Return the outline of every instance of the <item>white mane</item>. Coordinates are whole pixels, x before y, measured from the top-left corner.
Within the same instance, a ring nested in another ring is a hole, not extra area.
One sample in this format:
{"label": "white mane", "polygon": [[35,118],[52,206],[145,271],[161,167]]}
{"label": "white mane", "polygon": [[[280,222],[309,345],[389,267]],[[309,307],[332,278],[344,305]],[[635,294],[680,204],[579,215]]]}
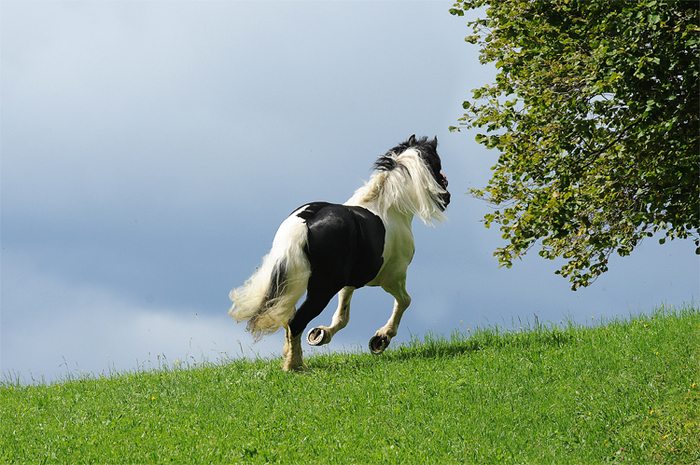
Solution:
{"label": "white mane", "polygon": [[384,219],[388,217],[388,212],[392,207],[400,213],[417,215],[425,224],[433,225],[433,219],[441,223],[447,219],[443,212],[444,206],[439,196],[447,191],[439,185],[425,164],[417,150],[412,147],[400,153],[391,155],[397,165],[390,170],[380,169],[375,170],[368,181],[360,188],[353,195],[345,204],[359,206],[369,209]]}

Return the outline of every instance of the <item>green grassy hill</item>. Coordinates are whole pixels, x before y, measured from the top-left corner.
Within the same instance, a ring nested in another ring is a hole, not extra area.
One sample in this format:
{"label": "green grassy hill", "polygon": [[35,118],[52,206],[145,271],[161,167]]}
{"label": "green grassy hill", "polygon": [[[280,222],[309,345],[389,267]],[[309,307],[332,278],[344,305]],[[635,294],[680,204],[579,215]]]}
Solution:
{"label": "green grassy hill", "polygon": [[308,374],[282,373],[279,360],[233,360],[224,364],[118,374],[105,379],[88,377],[32,387],[6,382],[0,386],[0,463],[397,463],[685,463],[700,463],[700,309],[690,306],[679,309],[663,307],[652,315],[599,323],[594,327],[533,327],[507,331],[494,327],[447,339],[429,338],[389,350],[380,357],[364,354],[326,354],[307,359]]}

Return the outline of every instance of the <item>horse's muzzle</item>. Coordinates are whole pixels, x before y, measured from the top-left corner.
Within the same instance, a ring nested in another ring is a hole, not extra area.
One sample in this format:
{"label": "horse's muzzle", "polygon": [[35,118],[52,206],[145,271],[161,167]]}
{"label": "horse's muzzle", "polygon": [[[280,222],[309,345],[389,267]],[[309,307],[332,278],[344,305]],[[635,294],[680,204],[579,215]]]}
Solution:
{"label": "horse's muzzle", "polygon": [[444,211],[449,203],[450,203],[451,195],[450,193],[446,191],[446,192],[440,195],[440,199],[442,204],[442,210]]}
{"label": "horse's muzzle", "polygon": [[440,197],[441,202],[442,200],[443,211],[447,206],[450,202],[451,196],[451,194],[447,191],[448,181],[444,173],[441,172],[442,179],[440,183],[443,188],[445,189],[445,193],[441,194]]}

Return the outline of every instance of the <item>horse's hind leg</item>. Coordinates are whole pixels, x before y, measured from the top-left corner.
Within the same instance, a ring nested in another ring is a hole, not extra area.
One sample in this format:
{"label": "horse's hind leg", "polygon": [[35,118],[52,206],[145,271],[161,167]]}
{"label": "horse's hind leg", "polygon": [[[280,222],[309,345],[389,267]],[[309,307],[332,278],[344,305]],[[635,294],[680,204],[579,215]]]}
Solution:
{"label": "horse's hind leg", "polygon": [[395,298],[395,302],[392,314],[386,325],[379,329],[369,341],[369,347],[372,353],[376,355],[381,354],[388,346],[392,338],[397,334],[400,321],[404,312],[411,303],[411,298],[405,288],[405,280],[401,280],[391,287],[383,287],[383,289],[389,293]]}
{"label": "horse's hind leg", "polygon": [[303,362],[303,357],[301,345],[301,334],[293,337],[288,325],[285,329],[285,343],[283,351],[285,358],[283,365],[283,369],[286,371],[304,371],[306,368]]}
{"label": "horse's hind leg", "polygon": [[333,316],[331,325],[329,327],[323,326],[319,326],[311,329],[307,335],[307,342],[313,346],[319,346],[329,343],[335,334],[346,326],[349,320],[350,302],[355,288],[351,287],[344,287],[339,293],[339,302],[338,307]]}
{"label": "horse's hind leg", "polygon": [[301,343],[302,334],[309,322],[321,313],[335,293],[320,293],[309,290],[305,300],[298,308],[286,327],[286,340],[283,352],[285,356],[283,367],[284,371],[304,371],[306,368],[303,362]]}

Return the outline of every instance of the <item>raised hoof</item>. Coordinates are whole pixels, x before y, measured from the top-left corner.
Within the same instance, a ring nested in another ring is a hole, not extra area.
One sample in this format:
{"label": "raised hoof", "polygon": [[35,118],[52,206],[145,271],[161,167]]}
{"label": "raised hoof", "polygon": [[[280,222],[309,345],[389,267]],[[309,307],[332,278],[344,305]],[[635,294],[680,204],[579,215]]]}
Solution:
{"label": "raised hoof", "polygon": [[310,330],[307,335],[307,341],[309,345],[314,346],[319,346],[325,344],[329,342],[329,338],[327,338],[327,332],[321,328],[317,327]]}
{"label": "raised hoof", "polygon": [[381,354],[388,346],[390,342],[390,338],[387,336],[375,336],[370,339],[369,344],[370,351],[374,354],[377,355]]}

